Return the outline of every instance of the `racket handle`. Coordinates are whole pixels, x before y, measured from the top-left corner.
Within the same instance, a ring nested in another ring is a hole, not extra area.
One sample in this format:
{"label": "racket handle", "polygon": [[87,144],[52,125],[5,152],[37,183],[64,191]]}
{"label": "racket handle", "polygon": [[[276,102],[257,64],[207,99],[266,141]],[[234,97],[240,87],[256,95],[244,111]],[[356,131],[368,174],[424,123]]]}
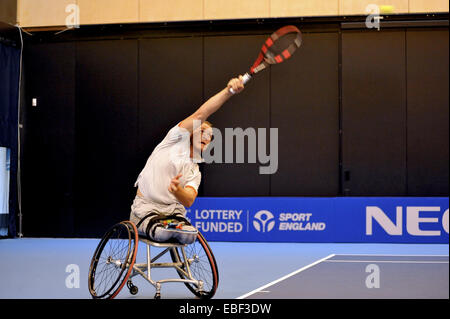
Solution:
{"label": "racket handle", "polygon": [[[250,80],[252,76],[248,73],[245,73],[243,76],[243,83],[244,85]],[[229,90],[230,93],[235,94],[234,90],[231,87]]]}

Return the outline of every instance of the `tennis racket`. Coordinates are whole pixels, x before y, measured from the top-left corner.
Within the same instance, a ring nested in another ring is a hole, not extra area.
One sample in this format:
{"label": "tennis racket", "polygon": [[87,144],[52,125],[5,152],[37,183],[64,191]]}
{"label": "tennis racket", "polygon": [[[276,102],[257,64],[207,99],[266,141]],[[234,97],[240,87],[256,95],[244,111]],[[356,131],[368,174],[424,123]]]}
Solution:
{"label": "tennis racket", "polygon": [[[290,25],[281,28],[276,31],[265,41],[257,58],[249,71],[243,75],[243,84],[245,84],[251,79],[253,75],[265,69],[269,64],[278,64],[290,58],[296,50],[296,49],[300,47],[302,43],[302,35],[300,31],[297,27]],[[235,94],[234,90],[230,88],[230,93]]]}

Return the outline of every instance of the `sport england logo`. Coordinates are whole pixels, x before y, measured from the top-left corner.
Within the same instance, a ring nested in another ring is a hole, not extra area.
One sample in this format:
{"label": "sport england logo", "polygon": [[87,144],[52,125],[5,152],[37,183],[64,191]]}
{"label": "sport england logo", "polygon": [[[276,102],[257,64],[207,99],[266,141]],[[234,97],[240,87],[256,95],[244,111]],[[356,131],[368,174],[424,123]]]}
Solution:
{"label": "sport england logo", "polygon": [[275,224],[274,215],[270,212],[266,210],[262,210],[257,212],[254,216],[253,225],[255,229],[259,232],[268,232],[272,230],[274,228]]}

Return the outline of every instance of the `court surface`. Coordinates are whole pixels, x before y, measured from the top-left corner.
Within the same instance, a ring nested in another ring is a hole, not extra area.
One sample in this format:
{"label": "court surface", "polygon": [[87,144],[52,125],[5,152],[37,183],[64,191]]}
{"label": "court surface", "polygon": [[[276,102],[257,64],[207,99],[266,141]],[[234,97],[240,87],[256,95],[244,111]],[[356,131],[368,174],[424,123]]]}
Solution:
{"label": "court surface", "polygon": [[[382,298],[438,298],[449,298],[449,275],[448,244],[351,244],[285,243],[209,242],[218,264],[220,279],[215,299],[253,298],[264,299],[277,299],[364,298],[371,299]],[[72,239],[22,238],[0,240],[0,299],[36,299],[91,299],[87,286],[90,261],[99,239]],[[153,298],[156,289],[138,275],[132,280],[139,289],[139,293],[133,297],[125,287],[117,297],[122,299]],[[162,286],[161,299],[194,299],[194,295],[181,283],[169,283]],[[156,269],[153,274],[155,280],[166,277],[177,277],[174,269]],[[137,262],[145,262],[145,244],[139,243]]]}
{"label": "court surface", "polygon": [[315,299],[322,298],[333,299],[342,298],[355,299],[392,298],[396,299],[403,298],[418,299],[422,298],[439,299],[449,297],[449,261],[448,256],[441,256],[363,255],[332,255],[298,270],[276,281],[240,297],[240,299],[269,299],[286,298],[286,295],[291,295],[297,298],[311,298]]}

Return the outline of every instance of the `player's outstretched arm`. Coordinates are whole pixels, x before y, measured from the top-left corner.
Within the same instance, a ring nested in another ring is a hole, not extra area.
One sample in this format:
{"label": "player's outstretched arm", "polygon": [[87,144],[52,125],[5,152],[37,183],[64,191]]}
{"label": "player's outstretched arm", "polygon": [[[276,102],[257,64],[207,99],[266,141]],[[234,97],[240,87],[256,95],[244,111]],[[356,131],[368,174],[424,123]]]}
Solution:
{"label": "player's outstretched arm", "polygon": [[192,132],[193,128],[193,121],[196,120],[203,122],[211,115],[217,111],[233,94],[229,91],[230,87],[235,93],[235,94],[239,93],[244,89],[243,78],[244,77],[240,76],[239,77],[231,79],[228,83],[226,88],[223,89],[209,99],[192,114],[181,122],[180,126]]}

